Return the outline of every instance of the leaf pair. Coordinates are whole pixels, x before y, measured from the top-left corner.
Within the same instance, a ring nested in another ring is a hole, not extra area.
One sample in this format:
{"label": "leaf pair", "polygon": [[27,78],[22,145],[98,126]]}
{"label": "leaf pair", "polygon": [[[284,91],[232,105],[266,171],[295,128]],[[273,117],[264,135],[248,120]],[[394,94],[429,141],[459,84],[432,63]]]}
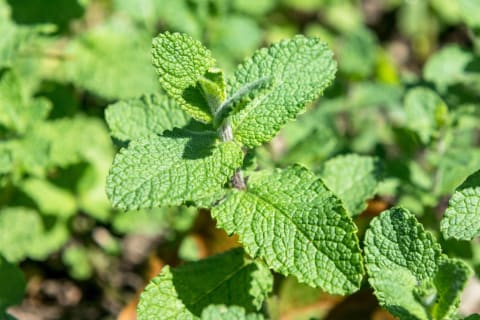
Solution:
{"label": "leaf pair", "polygon": [[301,36],[275,44],[269,48],[260,50],[238,67],[233,77],[228,80],[228,87],[224,82],[223,73],[215,68],[216,64],[209,51],[199,42],[185,35],[166,32],[153,40],[153,62],[157,69],[162,87],[188,113],[196,120],[206,123],[213,123],[217,128],[225,116],[231,114],[225,110],[236,107],[231,120],[235,140],[249,147],[257,146],[271,139],[288,120],[293,118],[310,102],[316,99],[333,80],[336,70],[336,64],[332,58],[333,54],[322,41]]}

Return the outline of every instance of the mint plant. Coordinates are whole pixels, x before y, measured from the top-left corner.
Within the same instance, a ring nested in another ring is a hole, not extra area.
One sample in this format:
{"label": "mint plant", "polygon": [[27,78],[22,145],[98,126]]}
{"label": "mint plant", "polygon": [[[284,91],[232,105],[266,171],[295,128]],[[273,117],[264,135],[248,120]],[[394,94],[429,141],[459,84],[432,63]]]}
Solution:
{"label": "mint plant", "polygon": [[[201,279],[198,288],[201,299],[184,295],[176,284],[177,279],[188,286],[192,276],[180,269],[172,275],[167,268],[147,287],[139,307],[139,318],[154,318],[160,306],[175,306],[170,312],[171,317],[200,317],[207,304],[240,304],[247,312],[258,311],[266,294],[271,290],[271,274],[265,271],[263,265],[285,275],[293,275],[300,281],[332,293],[345,294],[353,292],[359,288],[364,272],[355,226],[339,198],[327,188],[321,179],[304,167],[297,165],[281,169],[252,172],[243,168],[244,150],[255,147],[273,138],[283,125],[303,110],[308,103],[316,99],[333,80],[336,68],[331,51],[318,39],[299,36],[260,50],[238,67],[234,75],[226,81],[223,72],[218,68],[209,50],[187,35],[175,33],[163,33],[153,40],[153,61],[159,76],[160,83],[168,96],[158,95],[113,105],[105,112],[114,136],[129,143],[116,156],[107,179],[107,193],[114,206],[127,210],[163,206],[191,205],[210,209],[219,226],[231,234],[238,234],[247,254],[257,260],[257,271],[245,274],[244,267],[222,276],[234,256],[243,255],[238,249],[225,254],[210,269],[208,279]],[[245,277],[264,283],[261,290],[251,281],[251,287],[238,288],[238,293],[224,294],[229,281],[245,281]],[[176,103],[192,120],[185,126],[185,116],[171,107]],[[119,117],[124,117],[127,130],[116,129]],[[193,272],[200,267],[199,263],[189,266]],[[239,294],[250,299],[235,298],[233,294]],[[169,288],[172,294],[157,288]],[[140,115],[128,119],[129,114]]]}
{"label": "mint plant", "polygon": [[[241,64],[230,78],[218,66],[210,51],[198,41],[185,34],[165,32],[153,39],[153,60],[163,92],[118,102],[109,106],[105,114],[112,136],[124,146],[115,157],[107,179],[107,194],[114,206],[126,211],[168,206],[186,206],[208,209],[216,224],[230,235],[237,234],[243,247],[175,268],[166,267],[150,282],[141,296],[137,311],[139,319],[175,318],[190,319],[262,319],[268,316],[267,298],[273,287],[272,270],[286,276],[293,276],[301,283],[334,294],[347,295],[359,290],[365,275],[381,306],[401,319],[450,319],[456,317],[461,292],[473,271],[464,261],[447,256],[434,236],[406,209],[399,207],[387,210],[371,221],[365,234],[363,259],[354,218],[366,209],[366,200],[377,194],[384,167],[378,158],[351,154],[330,159],[314,172],[299,163],[276,169],[267,164],[259,170],[250,157],[261,161],[259,150],[289,122],[290,132],[302,136],[290,138],[293,144],[308,136],[317,124],[304,118],[296,128],[291,121],[304,111],[307,105],[318,98],[334,78],[337,67],[331,51],[319,39],[298,36],[259,50]],[[408,129],[416,133],[421,143],[432,146],[444,137],[444,131],[450,129],[448,106],[435,91],[418,86],[405,94],[404,111]],[[478,178],[476,173],[459,187],[450,202],[441,228],[446,238],[472,239],[479,231],[476,215]],[[382,89],[373,84],[360,88],[365,95]],[[395,102],[381,96],[372,99],[376,103]],[[307,152],[301,144],[293,159]],[[313,140],[318,142],[319,137],[313,130]],[[412,163],[412,170],[423,170]],[[465,223],[472,216],[474,224]],[[319,138],[326,142],[328,135]]]}

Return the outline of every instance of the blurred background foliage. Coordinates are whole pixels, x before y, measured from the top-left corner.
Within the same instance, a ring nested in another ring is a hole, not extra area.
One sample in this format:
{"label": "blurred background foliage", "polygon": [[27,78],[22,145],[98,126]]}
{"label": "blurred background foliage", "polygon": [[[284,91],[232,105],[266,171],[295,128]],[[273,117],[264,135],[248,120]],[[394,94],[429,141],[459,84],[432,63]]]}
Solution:
{"label": "blurred background foliage", "polygon": [[[256,49],[299,33],[322,38],[334,49],[339,67],[336,81],[321,100],[311,105],[298,121],[289,123],[273,141],[250,155],[249,170],[301,163],[329,181],[329,168],[347,172],[349,164],[341,155],[358,152],[374,168],[363,179],[383,179],[379,186],[371,190],[369,205],[356,219],[361,237],[370,219],[384,209],[394,205],[401,205],[417,213],[422,222],[437,235],[439,221],[451,193],[467,176],[480,168],[479,128],[480,92],[480,2],[476,0],[75,0],[0,0],[0,214],[0,318],[6,318],[6,310],[21,319],[133,319],[137,296],[149,278],[157,274],[164,264],[176,265],[223,251],[238,244],[215,227],[207,212],[186,208],[167,208],[125,213],[113,210],[105,194],[105,178],[119,142],[110,138],[104,119],[104,108],[118,100],[160,91],[150,57],[151,38],[163,30],[185,32],[200,40],[213,51],[221,67],[229,72]],[[285,319],[390,319],[390,315],[380,309],[370,291],[365,290],[346,298],[331,296],[299,284],[293,279],[279,279],[269,303],[271,317]],[[480,275],[480,246],[478,242],[443,241],[444,250],[451,255],[466,259]],[[478,290],[476,305],[463,305],[465,313],[479,312]]]}

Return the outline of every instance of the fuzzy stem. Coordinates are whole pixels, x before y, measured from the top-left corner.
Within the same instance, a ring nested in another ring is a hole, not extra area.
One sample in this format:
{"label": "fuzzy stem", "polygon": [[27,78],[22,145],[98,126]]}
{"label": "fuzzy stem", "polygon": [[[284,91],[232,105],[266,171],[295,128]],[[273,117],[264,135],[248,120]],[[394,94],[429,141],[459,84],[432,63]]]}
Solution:
{"label": "fuzzy stem", "polygon": [[[223,142],[233,141],[233,134],[230,122],[228,120],[224,122],[224,124],[220,127],[219,131],[219,135]],[[240,168],[236,170],[234,175],[231,180],[234,188],[244,190],[246,189],[246,184],[241,170]]]}

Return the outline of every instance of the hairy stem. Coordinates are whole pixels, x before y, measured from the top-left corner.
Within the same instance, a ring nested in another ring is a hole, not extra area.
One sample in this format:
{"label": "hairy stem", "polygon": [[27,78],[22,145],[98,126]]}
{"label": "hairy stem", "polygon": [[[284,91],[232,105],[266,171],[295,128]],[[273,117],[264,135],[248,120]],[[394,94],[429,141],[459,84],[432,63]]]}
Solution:
{"label": "hairy stem", "polygon": [[[224,124],[220,127],[219,132],[220,138],[225,142],[232,141],[233,139],[233,134],[230,122],[228,120],[224,122]],[[234,175],[231,180],[234,188],[244,190],[246,189],[246,185],[241,168],[237,169]]]}

